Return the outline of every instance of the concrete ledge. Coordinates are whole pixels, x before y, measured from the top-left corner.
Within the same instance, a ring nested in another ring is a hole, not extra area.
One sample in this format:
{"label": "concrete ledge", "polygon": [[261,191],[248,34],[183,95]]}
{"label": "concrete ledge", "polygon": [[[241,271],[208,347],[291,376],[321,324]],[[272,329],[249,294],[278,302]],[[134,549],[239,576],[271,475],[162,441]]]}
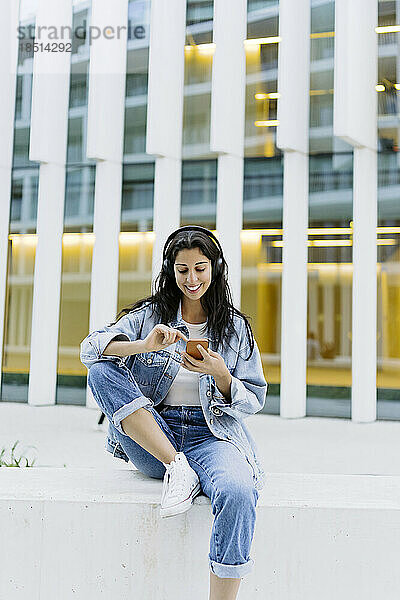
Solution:
{"label": "concrete ledge", "polygon": [[[194,506],[186,513],[167,519],[158,517],[162,480],[151,479],[132,469],[44,468],[0,468],[0,519],[2,531],[0,597],[8,600],[38,598],[42,600],[92,600],[102,597],[110,599],[178,600],[189,597],[193,600],[205,600],[207,596],[209,539],[213,517],[209,499],[203,495],[196,497]],[[358,597],[364,600],[397,600],[400,587],[400,476],[320,474],[267,473],[266,486],[261,492],[257,509],[257,521],[251,556],[255,561],[254,571],[242,580],[239,600],[261,599],[278,600],[344,600]]]}

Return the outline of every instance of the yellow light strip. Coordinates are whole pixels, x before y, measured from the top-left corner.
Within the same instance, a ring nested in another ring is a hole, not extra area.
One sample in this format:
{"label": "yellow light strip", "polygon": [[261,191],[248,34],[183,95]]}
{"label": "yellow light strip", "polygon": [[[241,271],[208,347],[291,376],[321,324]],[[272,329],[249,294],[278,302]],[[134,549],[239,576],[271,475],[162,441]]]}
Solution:
{"label": "yellow light strip", "polygon": [[333,31],[328,31],[330,32],[326,32],[314,33],[310,34],[310,38],[312,39],[331,38],[335,36],[335,32]]}
{"label": "yellow light strip", "polygon": [[353,230],[351,227],[347,228],[343,227],[344,228],[337,228],[331,227],[333,228],[309,228],[308,230],[308,234],[311,235],[343,235],[352,234]]}
{"label": "yellow light strip", "polygon": [[391,245],[395,245],[399,242],[397,240],[388,238],[383,238],[385,239],[378,239],[377,241],[377,245],[381,245],[382,246],[386,245],[391,246]]}
{"label": "yellow light strip", "polygon": [[[280,36],[271,36],[267,37],[248,39],[244,40],[245,47],[257,46],[267,44],[271,44],[280,43],[282,39]],[[206,43],[202,44],[195,44],[185,45],[185,51],[189,52],[195,47],[199,52],[210,53],[214,52],[216,47],[216,43]],[[382,33],[391,33],[400,31],[400,25],[393,25],[395,26],[376,27],[375,31],[379,34]],[[335,35],[335,31],[328,31],[326,32],[319,32],[310,34],[311,39],[333,38]]]}
{"label": "yellow light strip", "polygon": [[324,247],[338,246],[339,247],[347,247],[352,245],[352,240],[309,240],[308,244],[309,246]]}
{"label": "yellow light strip", "polygon": [[[311,97],[312,96],[319,96],[328,94],[332,94],[334,93],[334,89],[330,89],[326,90],[322,89],[314,89],[309,91]],[[382,84],[376,84],[375,88],[377,92],[382,92],[386,89],[384,85]],[[400,84],[394,84],[395,89],[399,90],[400,88]]]}
{"label": "yellow light strip", "polygon": [[[309,272],[314,270],[329,271],[337,270],[342,271],[353,272],[353,263],[342,262],[322,263],[315,262],[307,263],[307,271]],[[270,262],[266,263],[262,263],[258,266],[267,270],[275,271],[279,272],[282,271],[282,262]],[[376,266],[380,266],[379,264]]]}
{"label": "yellow light strip", "polygon": [[[154,231],[148,231],[144,232],[119,232],[119,242],[125,244],[134,243],[145,240],[149,242],[153,241],[155,237]],[[91,232],[86,232],[82,233],[63,233],[63,244],[71,245],[84,243],[93,244],[95,240],[95,235]],[[309,236],[322,235],[350,235],[354,232],[352,227],[329,227],[325,228],[308,228],[307,232]],[[264,229],[245,229],[240,232],[241,238],[250,238],[263,235],[266,236],[283,236],[283,228],[266,228]],[[37,243],[37,234],[20,234],[14,233],[9,235],[8,238],[13,244],[25,243],[23,244],[34,245]],[[400,234],[400,226],[383,226],[376,229],[377,234],[383,235],[392,234]],[[391,238],[381,238],[377,240],[379,245],[392,245],[398,241]],[[349,242],[352,240],[322,240],[320,241],[333,243],[340,242]],[[213,233],[218,234],[214,229]],[[312,242],[317,240],[309,240]]]}
{"label": "yellow light strip", "polygon": [[[309,246],[322,247],[345,246],[352,246],[352,240],[308,240],[307,245]],[[279,247],[283,247],[284,243],[282,240],[274,240],[270,242],[270,246]]]}
{"label": "yellow light strip", "polygon": [[27,246],[35,246],[37,243],[37,234],[10,234],[8,237],[14,246],[15,245],[23,244]]}
{"label": "yellow light strip", "polygon": [[275,99],[279,99],[280,97],[280,93],[276,92],[273,92],[269,93],[256,93],[254,97],[255,97],[256,100]]}
{"label": "yellow light strip", "polygon": [[203,53],[212,53],[215,51],[216,45],[215,43],[211,43],[207,44],[201,44],[197,46],[197,48],[198,52]]}
{"label": "yellow light strip", "polygon": [[278,126],[279,124],[279,120],[258,120],[254,122],[254,125],[257,127],[267,127]]}
{"label": "yellow light strip", "polygon": [[400,233],[400,227],[392,227],[388,226],[386,227],[378,227],[377,229],[377,233],[385,234],[392,233]]}
{"label": "yellow light strip", "polygon": [[86,233],[88,232],[82,233],[77,232],[75,233],[64,233],[62,237],[62,246],[73,246],[85,243],[90,245],[94,245],[95,238],[94,233]]}
{"label": "yellow light strip", "polygon": [[271,44],[278,43],[281,41],[281,37],[277,36],[272,36],[270,37],[264,37],[260,38],[248,39],[244,40],[244,43],[246,47],[250,46],[254,46],[267,44]]}
{"label": "yellow light strip", "polygon": [[[279,36],[270,36],[272,37],[257,38],[244,40],[244,44],[247,46],[266,44],[278,43],[282,41],[282,38]],[[329,31],[327,32],[321,32],[309,34],[311,39],[331,38],[335,36],[335,31]]]}
{"label": "yellow light strip", "polygon": [[262,235],[282,235],[282,229],[244,229],[246,230],[242,230],[240,234],[241,238],[252,237],[254,237]]}
{"label": "yellow light strip", "polygon": [[334,89],[330,89],[326,90],[322,89],[316,89],[314,90],[310,90],[310,96],[317,96],[321,95],[332,94],[334,93]]}
{"label": "yellow light strip", "polygon": [[387,33],[395,33],[400,31],[400,25],[394,25],[392,26],[379,26],[375,28],[376,33],[380,34]]}
{"label": "yellow light strip", "polygon": [[203,44],[197,44],[185,45],[185,51],[191,51],[192,49],[196,49],[197,51],[207,53],[212,52],[216,49],[216,44],[214,43],[205,43]]}
{"label": "yellow light strip", "polygon": [[[308,235],[334,235],[336,234],[341,235],[351,234],[354,230],[351,228],[338,228],[333,227],[329,228],[308,228]],[[252,229],[242,230],[242,233],[250,234],[265,235],[283,235],[283,228],[275,228],[273,229]],[[392,233],[392,231],[387,231],[387,233]],[[399,234],[400,232],[400,226],[399,229]]]}
{"label": "yellow light strip", "polygon": [[[279,36],[268,36],[270,37],[252,38],[244,40],[245,46],[255,46],[267,44],[272,44],[281,42],[282,38]],[[216,46],[215,43],[206,43],[202,44],[195,44],[185,45],[185,50],[189,51],[195,48],[201,51],[209,52],[210,51],[214,51]],[[400,32],[400,25],[393,25],[395,26],[376,27],[376,33],[385,33]],[[311,39],[333,38],[335,35],[335,31],[328,31],[326,32],[319,32],[310,34]]]}
{"label": "yellow light strip", "polygon": [[119,243],[128,245],[131,244],[136,244],[146,242],[153,242],[155,238],[155,234],[152,230],[147,232],[120,232],[119,237]]}
{"label": "yellow light strip", "polygon": [[[327,227],[325,228],[307,228],[308,235],[347,235],[353,233],[353,227]],[[266,228],[264,229],[250,229],[242,230],[242,233],[258,235],[283,235],[283,228],[276,228],[270,229]],[[377,234],[400,234],[400,227],[392,226],[385,226],[381,227],[377,227]]]}
{"label": "yellow light strip", "polygon": [[[352,240],[308,240],[307,245],[309,247],[347,247],[352,246],[353,243]],[[397,241],[394,239],[377,239],[377,245],[383,246],[387,245],[389,246],[396,245]],[[277,247],[283,247],[284,243],[282,240],[274,240],[270,242],[270,246]]]}

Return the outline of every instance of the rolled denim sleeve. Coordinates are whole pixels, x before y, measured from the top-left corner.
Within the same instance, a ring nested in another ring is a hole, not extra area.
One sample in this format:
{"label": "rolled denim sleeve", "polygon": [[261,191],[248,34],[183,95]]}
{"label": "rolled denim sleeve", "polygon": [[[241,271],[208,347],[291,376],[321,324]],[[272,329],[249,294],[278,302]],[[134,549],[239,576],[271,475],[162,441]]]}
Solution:
{"label": "rolled denim sleeve", "polygon": [[107,346],[112,341],[134,341],[138,339],[138,316],[129,313],[123,317],[114,325],[101,328],[92,332],[81,342],[80,349],[80,361],[89,369],[94,363],[100,359],[115,360],[115,359],[122,360],[121,357],[112,355],[104,355],[103,353]]}
{"label": "rolled denim sleeve", "polygon": [[266,399],[268,386],[264,376],[260,352],[256,341],[254,339],[254,348],[249,360],[245,360],[249,353],[249,346],[242,338],[238,354],[237,362],[235,368],[231,374],[232,379],[231,384],[231,401],[228,403],[224,402],[218,403],[218,407],[227,414],[237,419],[241,420],[260,411],[264,407]]}

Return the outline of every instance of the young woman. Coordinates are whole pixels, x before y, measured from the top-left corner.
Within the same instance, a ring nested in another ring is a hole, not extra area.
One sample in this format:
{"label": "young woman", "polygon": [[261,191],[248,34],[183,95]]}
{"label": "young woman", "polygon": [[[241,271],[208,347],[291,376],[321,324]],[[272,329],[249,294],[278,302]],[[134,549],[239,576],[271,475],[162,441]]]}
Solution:
{"label": "young woman", "polygon": [[[106,448],[115,455],[131,462],[144,474],[163,480],[160,513],[164,517],[182,513],[191,507],[194,497],[202,491],[210,498],[214,517],[208,557],[210,569],[210,600],[235,600],[242,577],[250,572],[254,563],[249,554],[254,532],[258,492],[264,485],[265,474],[259,462],[256,446],[244,422],[246,417],[263,409],[267,391],[259,350],[246,316],[233,306],[227,278],[227,267],[220,244],[210,230],[197,226],[186,226],[174,231],[165,242],[162,268],[155,282],[155,293],[120,312],[116,322],[90,334],[81,344],[81,361],[89,368],[88,383],[98,404],[110,422]],[[208,338],[208,350],[198,346],[202,359],[196,359],[185,352],[186,342],[193,338]]]}

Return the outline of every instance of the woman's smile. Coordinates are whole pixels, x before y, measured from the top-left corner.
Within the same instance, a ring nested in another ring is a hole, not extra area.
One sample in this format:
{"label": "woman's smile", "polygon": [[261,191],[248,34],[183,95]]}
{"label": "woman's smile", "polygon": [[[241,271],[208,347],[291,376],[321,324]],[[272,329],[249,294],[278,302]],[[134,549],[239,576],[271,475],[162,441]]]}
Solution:
{"label": "woman's smile", "polygon": [[198,292],[199,291],[202,284],[197,285],[199,286],[194,287],[185,285],[185,287],[188,291],[190,294],[194,294]]}

